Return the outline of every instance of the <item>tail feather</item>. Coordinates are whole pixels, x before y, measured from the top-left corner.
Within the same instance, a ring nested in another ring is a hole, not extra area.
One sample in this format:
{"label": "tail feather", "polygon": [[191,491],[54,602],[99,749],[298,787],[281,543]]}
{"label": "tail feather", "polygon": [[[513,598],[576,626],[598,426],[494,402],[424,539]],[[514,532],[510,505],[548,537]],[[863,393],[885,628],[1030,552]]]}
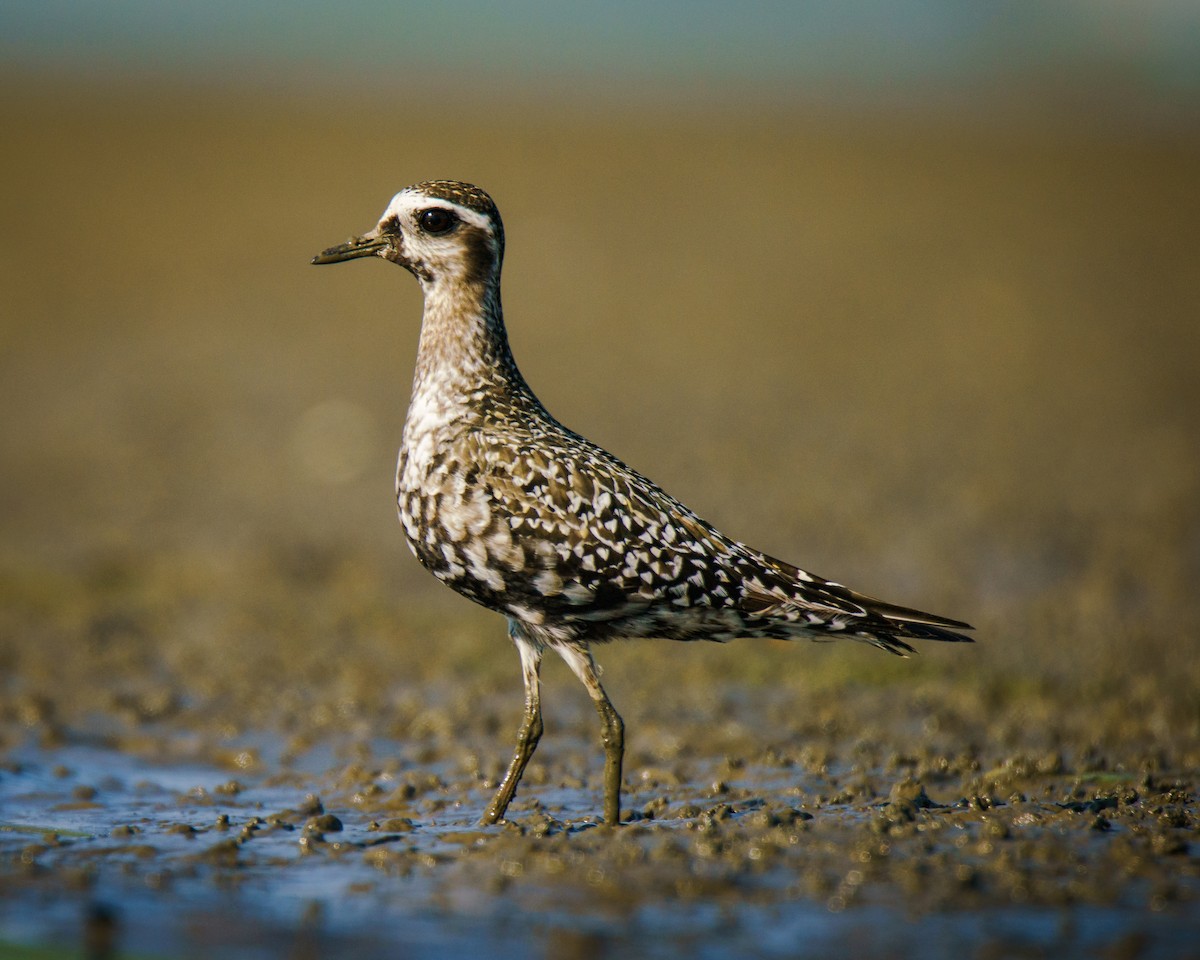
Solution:
{"label": "tail feather", "polygon": [[890,603],[860,594],[843,587],[846,595],[866,611],[867,616],[851,627],[856,637],[897,655],[904,656],[917,651],[905,640],[911,639],[950,642],[973,642],[973,638],[957,631],[974,629],[965,622]]}
{"label": "tail feather", "polygon": [[880,600],[857,592],[765,555],[759,555],[764,590],[749,588],[743,599],[743,608],[759,616],[769,615],[769,609],[805,611],[806,629],[811,633],[849,636],[901,656],[916,652],[906,641],[910,639],[950,642],[973,642],[973,638],[958,631],[973,629],[970,624],[959,620]]}
{"label": "tail feather", "polygon": [[974,629],[970,624],[962,621],[890,603],[848,591],[871,614],[883,620],[898,630],[899,634],[906,637],[951,642],[973,642],[973,638],[957,631]]}

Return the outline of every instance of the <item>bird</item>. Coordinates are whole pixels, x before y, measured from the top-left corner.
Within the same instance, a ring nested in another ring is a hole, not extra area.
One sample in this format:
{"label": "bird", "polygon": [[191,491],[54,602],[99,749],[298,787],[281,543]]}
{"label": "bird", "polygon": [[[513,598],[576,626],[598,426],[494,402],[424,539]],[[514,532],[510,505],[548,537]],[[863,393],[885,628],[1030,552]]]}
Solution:
{"label": "bird", "polygon": [[398,264],[416,277],[424,293],[423,313],[410,403],[402,432],[395,485],[398,512],[408,545],[428,572],[460,594],[507,618],[507,632],[519,654],[524,684],[524,712],[513,756],[480,823],[502,822],[543,732],[540,667],[547,650],[560,656],[586,689],[599,715],[604,755],[603,820],[619,824],[625,727],[602,685],[591,648],[621,638],[727,641],[737,638],[851,638],[902,656],[914,651],[908,640],[971,642],[965,622],[874,599],[728,538],[674,497],[613,455],[560,423],[543,406],[519,370],[509,344],[501,303],[501,271],[505,247],[504,225],[492,197],[477,186],[457,180],[430,180],[396,192],[374,229],[315,255],[313,265],[376,257]]}

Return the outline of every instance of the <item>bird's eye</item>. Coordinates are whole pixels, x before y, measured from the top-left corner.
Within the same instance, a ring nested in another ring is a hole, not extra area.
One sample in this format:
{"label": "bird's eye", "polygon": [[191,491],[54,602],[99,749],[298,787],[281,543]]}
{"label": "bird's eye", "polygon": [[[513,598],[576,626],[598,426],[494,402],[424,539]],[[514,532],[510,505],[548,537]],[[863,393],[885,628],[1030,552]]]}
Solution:
{"label": "bird's eye", "polygon": [[422,211],[418,217],[418,223],[423,231],[432,235],[443,235],[449,233],[459,222],[455,214],[448,210],[439,207],[435,207]]}

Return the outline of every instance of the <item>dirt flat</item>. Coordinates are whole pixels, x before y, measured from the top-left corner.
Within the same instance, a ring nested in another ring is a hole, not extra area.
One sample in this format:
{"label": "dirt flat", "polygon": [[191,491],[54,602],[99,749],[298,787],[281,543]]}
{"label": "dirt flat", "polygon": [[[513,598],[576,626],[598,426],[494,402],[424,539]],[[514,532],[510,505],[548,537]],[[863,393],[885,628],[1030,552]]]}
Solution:
{"label": "dirt flat", "polygon": [[[477,956],[794,956],[800,945],[861,956],[1185,957],[1195,944],[1200,862],[1200,135],[1064,116],[947,117],[783,110],[716,114],[410,103],[379,94],[353,103],[189,90],[76,88],[15,77],[0,87],[0,397],[0,949],[27,956],[189,956],[220,949],[244,956]],[[474,826],[510,753],[522,706],[519,664],[499,618],[444,591],[404,549],[390,489],[419,330],[420,294],[408,275],[380,262],[313,271],[314,253],[371,226],[395,189],[431,176],[473,180],[493,193],[506,220],[505,306],[514,353],[553,414],[648,474],[729,534],[864,592],[972,621],[975,645],[926,645],[909,661],[850,643],[616,644],[596,652],[627,729],[625,827],[598,827],[602,752],[587,695],[558,663],[545,670],[546,734],[505,826]]]}

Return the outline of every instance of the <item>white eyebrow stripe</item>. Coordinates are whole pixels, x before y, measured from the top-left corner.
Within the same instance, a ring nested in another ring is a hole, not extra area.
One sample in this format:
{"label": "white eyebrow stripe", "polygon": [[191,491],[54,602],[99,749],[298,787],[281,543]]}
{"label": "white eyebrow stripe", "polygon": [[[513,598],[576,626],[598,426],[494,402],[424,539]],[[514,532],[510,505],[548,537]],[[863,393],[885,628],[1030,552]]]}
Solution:
{"label": "white eyebrow stripe", "polygon": [[393,197],[381,220],[396,216],[412,221],[416,212],[437,207],[453,212],[464,222],[481,229],[492,230],[491,220],[483,214],[449,200],[429,197],[422,194],[403,191]]}

